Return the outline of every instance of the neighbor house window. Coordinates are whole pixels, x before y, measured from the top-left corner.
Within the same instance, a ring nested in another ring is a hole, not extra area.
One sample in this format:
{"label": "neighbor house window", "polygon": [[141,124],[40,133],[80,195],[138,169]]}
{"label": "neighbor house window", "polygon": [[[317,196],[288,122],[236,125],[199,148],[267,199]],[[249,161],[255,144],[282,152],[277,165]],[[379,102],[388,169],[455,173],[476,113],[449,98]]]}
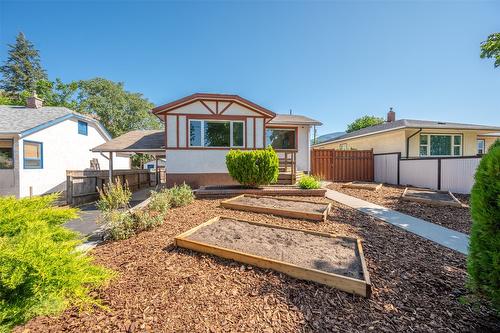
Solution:
{"label": "neighbor house window", "polygon": [[190,147],[234,147],[236,148],[244,146],[244,121],[220,121],[198,120],[190,120],[189,125],[189,131],[190,139],[189,141]]}
{"label": "neighbor house window", "polygon": [[485,152],[485,140],[483,139],[478,139],[477,142],[477,153],[480,154],[484,154]]}
{"label": "neighbor house window", "polygon": [[296,131],[293,129],[286,129],[270,128],[266,128],[266,146],[271,146],[275,149],[296,149]]}
{"label": "neighbor house window", "polygon": [[424,157],[427,156],[462,156],[462,135],[434,134],[420,134],[420,144],[419,148],[420,156]]}
{"label": "neighbor house window", "polygon": [[88,124],[86,122],[82,121],[78,121],[78,133],[82,135],[88,135]]}
{"label": "neighbor house window", "polygon": [[39,169],[43,168],[43,144],[39,142],[28,141],[24,141],[23,146],[23,151],[24,169]]}
{"label": "neighbor house window", "polygon": [[343,143],[345,144],[340,144],[339,146],[339,150],[347,150],[347,144]]}
{"label": "neighbor house window", "polygon": [[0,139],[0,169],[11,169],[14,167],[13,158],[13,140],[9,139]]}

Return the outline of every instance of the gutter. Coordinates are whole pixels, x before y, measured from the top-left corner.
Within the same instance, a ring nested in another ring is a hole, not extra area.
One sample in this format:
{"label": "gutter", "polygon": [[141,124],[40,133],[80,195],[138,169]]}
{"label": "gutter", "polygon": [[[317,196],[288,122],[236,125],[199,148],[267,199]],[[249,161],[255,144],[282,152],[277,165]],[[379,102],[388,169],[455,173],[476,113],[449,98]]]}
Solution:
{"label": "gutter", "polygon": [[408,137],[406,143],[406,158],[410,157],[409,156],[409,143],[411,138],[418,134],[422,131],[422,128],[419,128],[419,130],[411,135],[411,136]]}

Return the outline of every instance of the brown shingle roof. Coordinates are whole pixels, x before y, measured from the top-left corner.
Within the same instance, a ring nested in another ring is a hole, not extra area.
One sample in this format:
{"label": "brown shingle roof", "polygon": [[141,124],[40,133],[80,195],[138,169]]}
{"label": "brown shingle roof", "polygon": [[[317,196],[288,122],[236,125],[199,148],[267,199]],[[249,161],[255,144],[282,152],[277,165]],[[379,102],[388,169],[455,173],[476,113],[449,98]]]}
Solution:
{"label": "brown shingle roof", "polygon": [[95,152],[145,152],[143,153],[152,152],[162,152],[165,150],[164,141],[164,134],[163,130],[135,130],[124,134],[107,142],[92,149]]}

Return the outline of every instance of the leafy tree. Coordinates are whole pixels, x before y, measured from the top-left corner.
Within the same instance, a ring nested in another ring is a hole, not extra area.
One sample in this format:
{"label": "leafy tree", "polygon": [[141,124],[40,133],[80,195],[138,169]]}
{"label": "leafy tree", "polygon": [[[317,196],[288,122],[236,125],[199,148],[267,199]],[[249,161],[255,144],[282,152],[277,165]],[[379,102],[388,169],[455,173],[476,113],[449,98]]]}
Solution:
{"label": "leafy tree", "polygon": [[475,175],[475,182],[471,194],[471,214],[473,222],[471,232],[469,248],[468,264],[468,268],[470,287],[477,292],[488,296],[491,300],[496,309],[500,311],[500,140],[497,140],[490,148],[488,152],[481,160]]}
{"label": "leafy tree", "polygon": [[379,117],[371,116],[367,115],[357,119],[353,122],[347,126],[347,128],[346,132],[351,132],[364,128],[376,125],[382,124],[384,121],[384,119]]}
{"label": "leafy tree", "polygon": [[41,66],[39,52],[30,41],[25,38],[24,34],[21,31],[17,36],[15,45],[9,44],[8,56],[3,66],[0,67],[0,73],[2,74],[2,78],[0,81],[0,88],[6,91],[6,92],[18,95],[25,91],[33,92],[35,89],[38,81],[47,79],[47,75],[45,71]]}
{"label": "leafy tree", "polygon": [[17,105],[17,99],[14,98],[9,94],[2,90],[0,90],[0,105]]}
{"label": "leafy tree", "polygon": [[124,89],[124,84],[120,82],[117,83],[103,78],[96,78],[84,81],[78,81],[77,105],[76,110],[82,113],[92,115],[98,118],[113,136],[118,136],[128,131],[142,129],[157,129],[161,128],[161,123],[150,111],[154,105],[141,95],[143,94],[129,92]]}
{"label": "leafy tree", "polygon": [[495,58],[494,67],[499,67],[500,65],[500,33],[494,33],[490,35],[489,35],[486,41],[481,42],[481,52],[480,57],[484,59],[485,58]]}
{"label": "leafy tree", "polygon": [[155,159],[155,157],[151,155],[147,154],[139,153],[135,153],[137,154],[134,154],[130,157],[133,169],[134,168],[142,169],[144,168],[144,164],[150,161]]}

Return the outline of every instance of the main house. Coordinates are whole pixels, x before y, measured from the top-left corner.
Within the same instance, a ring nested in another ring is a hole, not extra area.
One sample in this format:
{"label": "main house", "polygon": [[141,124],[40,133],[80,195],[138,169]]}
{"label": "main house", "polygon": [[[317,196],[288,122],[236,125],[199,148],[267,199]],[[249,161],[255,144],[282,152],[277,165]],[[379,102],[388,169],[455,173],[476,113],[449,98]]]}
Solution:
{"label": "main house", "polygon": [[387,113],[387,121],[382,124],[365,128],[345,134],[327,141],[313,145],[315,149],[363,150],[372,149],[374,154],[400,153],[402,158],[460,157],[465,156],[475,156],[484,154],[492,143],[500,137],[500,127],[437,121],[402,119],[396,120],[396,113],[392,110]]}
{"label": "main house", "polygon": [[133,131],[93,149],[94,152],[120,152],[124,153],[137,152],[153,154],[160,157],[165,157],[167,185],[185,182],[195,187],[212,184],[235,184],[234,180],[229,175],[225,163],[225,156],[232,149],[248,150],[264,148],[270,144],[277,152],[282,162],[282,181],[288,177],[288,181],[294,183],[293,177],[301,172],[310,170],[310,133],[312,127],[321,125],[321,122],[299,115],[281,115],[236,95],[197,93],[157,107],[151,111],[165,123],[164,131]]}
{"label": "main house", "polygon": [[[0,106],[0,195],[14,195],[18,197],[43,194],[65,190],[66,170],[80,170],[94,168],[98,165],[107,167],[108,161],[103,155],[91,152],[91,148],[110,140],[110,136],[101,124],[94,119],[74,112],[64,107],[44,107],[42,100],[34,96],[27,99],[27,106]],[[115,157],[115,168],[126,169],[130,168],[129,157]]]}

